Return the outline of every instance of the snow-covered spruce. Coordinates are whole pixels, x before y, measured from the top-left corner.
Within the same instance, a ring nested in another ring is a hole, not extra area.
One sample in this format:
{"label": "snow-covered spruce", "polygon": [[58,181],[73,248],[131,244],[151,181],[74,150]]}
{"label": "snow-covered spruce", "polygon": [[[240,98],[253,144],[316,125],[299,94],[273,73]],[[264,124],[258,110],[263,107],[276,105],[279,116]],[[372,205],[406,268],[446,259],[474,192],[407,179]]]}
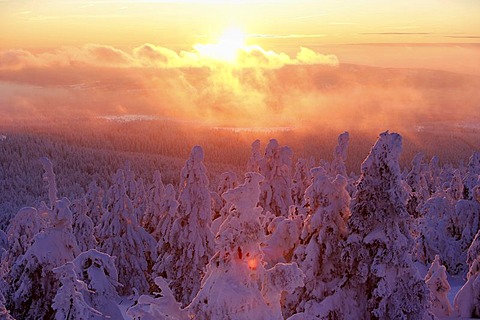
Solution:
{"label": "snow-covered spruce", "polygon": [[121,312],[118,307],[118,301],[119,297],[116,289],[122,286],[118,281],[118,274],[115,265],[115,258],[93,249],[78,255],[73,261],[74,269],[78,280],[86,284],[87,288],[81,290],[84,299],[90,307],[101,312],[102,316],[95,316],[94,319],[103,319],[110,316],[110,319],[122,319]]}
{"label": "snow-covered spruce", "polygon": [[305,316],[314,316],[316,309],[320,308],[323,300],[334,293],[340,282],[345,271],[341,258],[341,252],[343,244],[348,234],[347,227],[347,221],[350,216],[350,197],[346,189],[348,180],[344,177],[338,174],[334,180],[328,176],[322,168],[316,168],[311,170],[314,177],[312,185],[306,191],[306,197],[312,211],[304,223],[301,237],[302,241],[301,245],[295,250],[294,259],[305,274],[305,286],[297,289],[292,295],[287,298],[286,312],[290,314],[305,311]]}
{"label": "snow-covered spruce", "polygon": [[303,274],[296,264],[278,264],[273,268],[265,270],[262,262],[263,254],[259,246],[264,239],[264,233],[259,218],[262,208],[257,205],[260,192],[260,183],[264,178],[257,173],[247,173],[245,183],[223,194],[224,199],[232,205],[228,217],[221,226],[216,238],[217,252],[207,267],[207,273],[202,283],[202,288],[188,307],[188,311],[194,319],[283,319],[280,305],[281,293],[285,291],[291,292],[298,286],[303,285]]}
{"label": "snow-covered spruce", "polygon": [[452,312],[452,308],[449,301],[447,296],[451,288],[448,282],[447,277],[446,270],[445,266],[441,265],[440,261],[440,257],[436,255],[434,260],[431,265],[425,277],[425,281],[429,290],[431,305],[431,309],[434,314],[438,317],[444,317],[449,316]]}
{"label": "snow-covered spruce", "polygon": [[52,306],[55,311],[55,320],[76,319],[91,319],[95,316],[101,316],[100,312],[90,307],[85,301],[82,291],[86,291],[87,287],[85,283],[77,279],[74,269],[73,262],[69,262],[52,270],[56,274],[60,281],[61,285],[54,298]]}
{"label": "snow-covered spruce", "polygon": [[408,184],[411,189],[407,203],[407,210],[410,214],[412,216],[416,218],[419,216],[418,207],[423,205],[430,196],[430,192],[427,178],[429,174],[428,171],[428,166],[423,162],[424,154],[422,153],[417,153],[412,161],[412,168],[405,178],[406,183]]}
{"label": "snow-covered spruce", "polygon": [[226,218],[230,205],[220,196],[227,191],[235,188],[238,184],[236,175],[233,171],[229,171],[221,174],[220,179],[216,192],[211,192],[213,205],[214,214],[211,229],[212,232],[215,236],[220,226]]}
{"label": "snow-covered spruce", "polygon": [[455,212],[455,208],[447,196],[439,194],[426,201],[424,205],[419,208],[420,216],[417,222],[418,234],[416,240],[416,256],[418,260],[426,264],[433,262],[436,255],[441,255],[444,263],[448,271],[452,274],[457,274],[462,268],[463,261],[460,260],[458,256],[462,254],[459,250],[459,241],[452,235],[455,229],[453,224]]}
{"label": "snow-covered spruce", "polygon": [[41,162],[45,171],[43,178],[47,183],[50,206],[42,202],[40,215],[45,219],[45,230],[40,232],[35,235],[30,246],[23,255],[19,256],[12,266],[7,275],[7,306],[16,318],[49,318],[53,316],[52,302],[59,286],[59,282],[54,274],[53,269],[71,260],[79,253],[76,241],[72,229],[72,213],[69,208],[71,202],[65,198],[58,200],[57,195],[56,179],[52,164],[48,158],[40,158]]}
{"label": "snow-covered spruce", "polygon": [[477,151],[473,153],[469,160],[467,170],[467,174],[463,180],[464,188],[464,194],[467,198],[472,199],[476,197],[474,190],[476,186],[480,186],[480,152]]}
{"label": "snow-covered spruce", "polygon": [[179,216],[164,234],[169,244],[167,248],[159,248],[160,254],[154,268],[155,274],[165,277],[170,283],[170,287],[175,294],[175,298],[185,306],[189,304],[199,291],[201,280],[205,272],[205,267],[213,254],[214,238],[210,229],[212,213],[210,192],[208,188],[208,180],[203,162],[204,156],[203,149],[196,145],[192,150],[191,154],[181,172],[179,193]]}
{"label": "snow-covered spruce", "polygon": [[83,198],[73,202],[72,210],[73,212],[73,232],[77,241],[78,246],[80,253],[95,248],[97,244],[96,240],[94,236],[94,226],[93,222],[87,214],[88,210],[85,198]]}
{"label": "snow-covered spruce", "polygon": [[91,182],[88,186],[87,191],[85,196],[86,202],[88,209],[87,211],[94,225],[98,225],[104,212],[104,196],[105,192],[102,188],[98,186],[96,182]]}
{"label": "snow-covered spruce", "polygon": [[307,160],[305,159],[298,159],[296,164],[292,182],[292,197],[294,205],[299,206],[304,206],[305,202],[305,198],[304,197],[305,191],[310,185],[312,181],[312,177],[310,171],[314,164],[314,159]]}
{"label": "snow-covered spruce", "polygon": [[147,295],[141,295],[136,304],[127,310],[127,315],[134,319],[145,320],[166,320],[170,319],[175,320],[189,320],[188,312],[181,308],[181,303],[176,301],[168,284],[162,277],[155,277],[155,283],[161,291],[160,293],[154,293],[154,297]]}
{"label": "snow-covered spruce", "polygon": [[479,279],[480,271],[480,256],[477,256],[473,261],[467,275],[467,281],[460,290],[459,290],[454,299],[454,308],[457,313],[460,317],[469,318],[476,318],[480,317],[480,283]]}
{"label": "snow-covered spruce", "polygon": [[163,197],[165,192],[165,187],[163,183],[160,171],[155,170],[153,178],[153,183],[148,193],[148,203],[144,214],[141,221],[142,225],[146,231],[153,235],[158,242],[160,235],[154,233],[155,229],[162,219],[163,212],[161,211]]}
{"label": "snow-covered spruce", "polygon": [[69,208],[69,202],[67,198],[57,201],[51,213],[51,222],[52,226],[34,236],[33,242],[24,255],[20,257],[12,267],[7,277],[9,281],[9,294],[7,302],[7,306],[16,318],[25,319],[48,319],[53,317],[52,301],[59,287],[59,282],[52,269],[60,266],[73,259],[78,253],[77,243],[72,231],[72,214]]}
{"label": "snow-covered spruce", "polygon": [[263,175],[266,179],[261,183],[262,192],[260,196],[259,202],[262,207],[264,212],[270,212],[276,216],[288,217],[289,207],[293,204],[292,195],[292,185],[291,180],[292,161],[293,151],[287,146],[281,147],[276,139],[271,139],[266,147],[264,157],[259,160],[259,173]]}
{"label": "snow-covered spruce", "polygon": [[31,245],[36,234],[40,232],[42,223],[41,223],[38,211],[32,207],[26,207],[19,210],[17,214],[11,220],[6,233],[8,241],[8,245],[7,250],[2,258],[0,272],[1,270],[2,275],[6,275],[17,260],[20,257],[26,252]]}
{"label": "snow-covered spruce", "polygon": [[169,252],[171,245],[176,240],[170,238],[170,231],[175,221],[179,216],[178,210],[179,204],[176,198],[176,194],[173,185],[168,184],[165,189],[164,195],[161,200],[160,205],[156,210],[158,210],[160,220],[156,226],[152,233],[153,236],[158,237],[157,249],[157,253],[159,257],[163,256],[167,252]]}
{"label": "snow-covered spruce", "polygon": [[399,134],[386,132],[381,134],[361,167],[362,174],[358,183],[356,192],[351,204],[351,216],[348,223],[350,234],[342,253],[343,264],[346,269],[345,281],[338,290],[344,291],[343,295],[351,298],[353,302],[344,308],[332,310],[328,316],[337,316],[341,318],[354,317],[360,319],[393,319],[397,318],[412,319],[426,319],[430,317],[428,308],[429,304],[428,290],[424,281],[420,277],[412,262],[411,254],[414,244],[409,231],[409,215],[405,208],[406,196],[400,180],[400,170],[398,161],[402,148],[402,140]]}
{"label": "snow-covered spruce", "polygon": [[112,197],[109,201],[109,205],[102,218],[97,232],[99,244],[98,246],[99,250],[117,258],[115,263],[118,274],[119,281],[124,286],[118,290],[123,295],[127,295],[133,293],[134,288],[143,293],[149,292],[150,286],[153,282],[150,277],[153,263],[157,259],[155,239],[140,226],[131,200],[127,193],[125,177],[122,170],[118,170],[114,177],[114,182],[107,193]]}
{"label": "snow-covered spruce", "polygon": [[333,178],[338,174],[346,178],[348,177],[345,163],[347,158],[347,154],[349,141],[349,132],[344,132],[338,136],[338,142],[333,154],[334,158],[330,166],[330,174]]}

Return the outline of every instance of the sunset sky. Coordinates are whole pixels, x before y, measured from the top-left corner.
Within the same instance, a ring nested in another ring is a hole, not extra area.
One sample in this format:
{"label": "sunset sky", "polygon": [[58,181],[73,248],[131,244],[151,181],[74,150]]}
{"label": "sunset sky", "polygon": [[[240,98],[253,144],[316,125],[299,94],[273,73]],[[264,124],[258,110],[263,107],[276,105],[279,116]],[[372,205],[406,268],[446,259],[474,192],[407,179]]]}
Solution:
{"label": "sunset sky", "polygon": [[258,124],[273,123],[281,125],[291,122],[293,116],[308,119],[319,118],[333,122],[369,123],[398,122],[392,115],[401,115],[406,122],[442,112],[444,118],[452,118],[451,110],[456,110],[455,117],[465,117],[472,112],[477,113],[480,100],[478,89],[480,70],[480,0],[406,0],[400,1],[314,0],[158,1],[108,1],[0,0],[0,115],[4,119],[32,116],[135,114],[149,114],[194,119],[211,123]]}
{"label": "sunset sky", "polygon": [[348,0],[261,0],[203,1],[199,0],[131,1],[102,1],[2,0],[0,4],[0,43],[3,48],[29,48],[68,45],[80,45],[93,42],[115,46],[136,46],[147,42],[174,47],[188,47],[203,40],[217,36],[227,27],[234,25],[242,29],[249,35],[249,43],[267,44],[271,47],[347,43],[480,43],[480,0],[429,0],[415,1],[411,0],[395,1],[373,0],[364,1]]}

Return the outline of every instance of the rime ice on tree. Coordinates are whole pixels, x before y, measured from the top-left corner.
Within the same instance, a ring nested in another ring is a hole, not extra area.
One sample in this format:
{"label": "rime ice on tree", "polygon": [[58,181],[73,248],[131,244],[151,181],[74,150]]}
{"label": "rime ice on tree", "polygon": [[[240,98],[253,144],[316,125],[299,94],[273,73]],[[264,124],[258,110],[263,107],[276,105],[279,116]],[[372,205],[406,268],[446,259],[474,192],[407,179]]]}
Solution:
{"label": "rime ice on tree", "polygon": [[304,195],[306,189],[310,186],[312,178],[310,171],[314,163],[314,159],[307,160],[305,159],[299,159],[295,166],[295,170],[292,183],[292,196],[294,205],[299,206],[303,206],[305,203]]}
{"label": "rime ice on tree", "polygon": [[58,201],[56,197],[57,193],[56,184],[51,162],[46,158],[41,158],[45,170],[44,179],[48,183],[50,207],[44,206],[50,221],[49,226],[43,231],[34,236],[32,244],[22,257],[21,255],[12,267],[7,277],[10,281],[8,290],[9,294],[7,302],[9,309],[13,310],[13,316],[21,318],[47,318],[53,316],[52,302],[59,286],[58,282],[53,272],[54,268],[72,260],[78,253],[77,243],[72,231],[72,214],[69,208],[70,203],[68,199],[64,198]]}
{"label": "rime ice on tree", "polygon": [[261,185],[262,191],[259,201],[265,212],[270,212],[276,216],[288,217],[289,208],[293,203],[292,196],[291,173],[293,152],[288,146],[281,147],[275,139],[271,139],[265,150],[265,155],[259,162],[259,171],[265,178]]}
{"label": "rime ice on tree", "polygon": [[142,225],[146,231],[153,235],[156,240],[159,241],[159,235],[154,233],[155,229],[162,219],[163,212],[161,210],[162,202],[164,195],[165,191],[165,187],[162,181],[161,173],[157,170],[155,170],[153,180],[153,184],[148,194],[148,204],[144,215],[142,218]]}
{"label": "rime ice on tree", "polygon": [[169,319],[178,320],[187,320],[189,319],[187,310],[181,309],[181,304],[175,300],[173,293],[165,280],[160,277],[155,278],[156,284],[161,291],[160,293],[154,293],[155,297],[144,295],[140,296],[136,304],[127,310],[127,315],[135,319],[148,320],[165,320]]}
{"label": "rime ice on tree", "polygon": [[195,146],[181,173],[179,204],[179,216],[174,222],[170,229],[166,231],[165,235],[169,241],[170,247],[162,249],[155,266],[156,274],[165,276],[170,281],[170,287],[175,294],[175,298],[185,306],[191,302],[200,288],[200,283],[203,276],[205,267],[213,254],[213,236],[210,230],[211,218],[211,199],[205,167],[203,163],[204,155],[203,150],[200,146]]}
{"label": "rime ice on tree", "polygon": [[419,208],[420,216],[418,223],[419,234],[416,240],[416,254],[418,259],[425,263],[429,263],[433,262],[436,255],[442,255],[442,259],[447,269],[451,274],[456,273],[458,252],[458,241],[452,237],[452,224],[454,213],[454,208],[448,198],[444,196],[437,195],[426,201],[424,205]]}
{"label": "rime ice on tree", "polygon": [[447,296],[450,290],[450,286],[447,280],[446,267],[440,264],[440,258],[437,254],[434,260],[431,265],[425,277],[425,281],[430,292],[431,309],[434,314],[438,317],[442,317],[449,316],[452,312],[452,308],[449,301]]}
{"label": "rime ice on tree", "polygon": [[30,207],[26,207],[19,210],[17,214],[12,219],[7,229],[8,245],[7,251],[1,261],[2,265],[1,269],[2,273],[7,273],[19,257],[23,255],[31,245],[34,237],[41,229],[41,221],[37,209]]}
{"label": "rime ice on tree", "polygon": [[[118,298],[117,287],[122,287],[118,280],[118,274],[115,265],[115,258],[93,249],[78,255],[73,261],[74,269],[78,280],[86,284],[87,288],[81,290],[83,297],[90,307],[101,312],[105,316],[110,317],[110,319],[122,319],[121,312],[118,307]],[[105,317],[98,316],[93,319],[104,319]]]}
{"label": "rime ice on tree", "polygon": [[260,249],[260,244],[264,239],[263,229],[258,218],[263,208],[257,206],[260,189],[259,184],[264,177],[256,173],[247,173],[245,183],[234,189],[224,193],[223,197],[227,202],[232,204],[228,217],[221,226],[216,239],[217,252],[207,267],[207,273],[203,281],[201,290],[189,306],[188,309],[192,316],[199,319],[283,319],[280,306],[280,296],[283,291],[292,291],[298,286],[303,284],[303,274],[295,264],[278,264],[273,268],[265,270],[262,264],[263,253]]}
{"label": "rime ice on tree", "polygon": [[88,288],[85,283],[77,279],[74,269],[73,262],[69,262],[52,270],[57,274],[61,284],[53,300],[52,306],[55,311],[55,320],[76,319],[90,319],[95,316],[99,316],[102,314],[91,307],[86,303],[82,293]]}
{"label": "rime ice on tree", "polygon": [[475,196],[473,191],[476,186],[480,186],[480,152],[474,152],[470,158],[467,169],[467,173],[463,181],[465,188],[464,192],[467,197],[471,199],[476,197]]}
{"label": "rime ice on tree", "polygon": [[360,318],[371,318],[378,319],[393,318],[424,319],[428,318],[428,292],[424,282],[413,265],[411,258],[413,243],[409,229],[409,215],[405,207],[406,195],[401,184],[398,160],[402,147],[401,138],[399,134],[386,132],[381,134],[361,168],[362,173],[351,206],[352,214],[348,224],[351,233],[341,255],[347,270],[347,281],[343,289],[356,303],[356,312]]}
{"label": "rime ice on tree", "polygon": [[85,197],[88,209],[88,213],[94,225],[98,225],[100,221],[104,211],[104,207],[103,203],[105,191],[94,182],[93,182],[88,185],[87,191]]}
{"label": "rime ice on tree", "polygon": [[480,283],[479,279],[480,271],[480,256],[477,256],[471,264],[469,271],[467,275],[467,281],[461,289],[459,290],[454,299],[454,308],[458,315],[462,317],[469,318],[476,318],[480,317]]}
{"label": "rime ice on tree", "polygon": [[345,164],[347,158],[347,154],[349,141],[349,132],[344,132],[338,136],[338,143],[334,151],[334,158],[331,164],[330,169],[330,173],[334,178],[337,174],[341,175],[346,178],[348,177]]}
{"label": "rime ice on tree", "polygon": [[119,293],[126,295],[131,294],[135,288],[142,293],[148,292],[150,285],[150,277],[152,265],[156,258],[156,244],[155,239],[142,228],[138,223],[134,208],[131,200],[127,194],[124,175],[122,170],[119,170],[114,177],[114,183],[109,190],[110,200],[110,204],[103,216],[97,232],[99,240],[99,247],[101,251],[118,258],[115,261],[119,276],[119,280],[123,285]]}
{"label": "rime ice on tree", "polygon": [[[176,239],[169,237],[171,236],[170,231],[175,221],[179,217],[178,210],[179,204],[176,199],[176,194],[173,185],[168,184],[165,189],[164,195],[160,204],[159,211],[161,213],[160,220],[152,234],[158,238],[157,249],[158,256],[160,257],[169,252],[172,243],[175,243]],[[156,269],[156,266],[153,267]]]}
{"label": "rime ice on tree", "polygon": [[85,198],[77,200],[73,202],[73,232],[77,241],[78,246],[80,253],[96,247],[96,240],[94,236],[94,225],[92,221],[87,214],[88,209]]}
{"label": "rime ice on tree", "polygon": [[328,296],[332,295],[339,284],[345,270],[341,258],[341,250],[343,243],[347,236],[347,221],[350,215],[349,205],[350,197],[346,189],[348,180],[344,177],[338,174],[334,180],[328,176],[322,168],[313,168],[312,172],[314,179],[312,184],[305,192],[313,213],[305,220],[302,235],[302,243],[296,250],[293,261],[297,262],[306,276],[305,286],[296,290],[294,294],[287,299],[290,308],[289,313],[305,311],[305,316],[315,316],[316,309],[321,308],[321,302]]}
{"label": "rime ice on tree", "polygon": [[430,197],[430,195],[427,177],[428,173],[427,169],[427,165],[423,163],[423,153],[418,153],[412,161],[412,168],[406,177],[405,180],[411,189],[410,197],[409,197],[407,205],[407,209],[411,215],[416,218],[419,214],[416,207],[423,205],[426,200]]}
{"label": "rime ice on tree", "polygon": [[[229,204],[223,199],[221,197],[227,190],[234,189],[237,185],[237,178],[234,172],[229,171],[221,174],[220,182],[217,188],[217,191],[212,193],[212,198],[217,208],[215,211],[216,215],[211,227],[212,232],[214,235],[217,233],[220,226],[224,221],[228,213],[229,208]],[[214,196],[217,199],[213,199]]]}
{"label": "rime ice on tree", "polygon": [[252,143],[251,148],[252,148],[251,155],[251,156],[247,164],[247,172],[259,172],[260,160],[261,162],[262,157],[260,149],[260,140],[256,140]]}
{"label": "rime ice on tree", "polygon": [[11,280],[9,305],[11,310],[15,310],[14,317],[27,318],[31,317],[38,318],[51,317],[53,312],[51,308],[52,302],[59,286],[58,281],[53,273],[53,269],[73,259],[78,252],[76,240],[72,232],[71,222],[72,214],[69,208],[69,203],[68,199],[64,198],[62,200],[58,200],[54,208],[52,216],[52,222],[53,226],[37,234],[34,238],[32,244],[23,256],[20,257],[12,268],[8,276]]}

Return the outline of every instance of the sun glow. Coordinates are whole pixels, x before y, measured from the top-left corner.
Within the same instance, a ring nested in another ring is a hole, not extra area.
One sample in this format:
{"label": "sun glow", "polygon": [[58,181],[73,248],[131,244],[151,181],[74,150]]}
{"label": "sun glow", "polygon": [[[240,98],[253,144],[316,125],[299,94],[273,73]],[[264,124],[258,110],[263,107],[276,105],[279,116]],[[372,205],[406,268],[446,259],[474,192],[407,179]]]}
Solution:
{"label": "sun glow", "polygon": [[248,259],[247,264],[248,262],[248,267],[252,270],[256,270],[256,269],[258,265],[258,260],[254,258],[250,258],[252,259]]}
{"label": "sun glow", "polygon": [[220,38],[219,38],[217,43],[211,44],[198,44],[193,47],[203,56],[226,62],[235,62],[237,58],[240,49],[245,48],[245,43],[246,35],[240,28],[233,28],[226,29]]}

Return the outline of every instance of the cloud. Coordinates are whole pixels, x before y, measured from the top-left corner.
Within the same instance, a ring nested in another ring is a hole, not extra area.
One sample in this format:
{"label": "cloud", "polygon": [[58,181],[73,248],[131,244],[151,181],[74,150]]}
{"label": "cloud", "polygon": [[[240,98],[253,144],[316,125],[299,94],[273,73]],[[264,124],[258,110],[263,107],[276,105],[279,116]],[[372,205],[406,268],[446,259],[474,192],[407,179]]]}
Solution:
{"label": "cloud", "polygon": [[305,64],[320,64],[336,66],[339,64],[338,58],[334,55],[323,55],[316,52],[310,49],[303,47],[302,46],[300,52],[297,53],[297,61],[298,61]]}
{"label": "cloud", "polygon": [[250,34],[246,37],[251,38],[256,38],[277,39],[286,39],[305,38],[321,38],[326,36],[326,34]]}
{"label": "cloud", "polygon": [[434,33],[426,32],[366,32],[364,33],[358,33],[361,35],[401,35],[430,35]]}
{"label": "cloud", "polygon": [[445,35],[444,37],[448,38],[452,38],[467,39],[480,39],[480,35]]}
{"label": "cloud", "polygon": [[[344,130],[354,127],[387,129],[402,126],[411,126],[426,119],[449,117],[460,119],[474,113],[480,102],[479,81],[478,77],[435,71],[394,68],[378,68],[340,63],[335,55],[325,55],[304,47],[294,55],[266,50],[259,46],[246,46],[239,50],[234,64],[205,57],[197,50],[177,51],[151,44],[145,44],[129,51],[103,45],[94,44],[78,48],[60,48],[49,52],[33,53],[22,49],[0,52],[0,115],[7,117],[34,117],[39,119],[60,116],[69,117],[140,114],[171,117],[215,125],[258,126],[334,126]],[[367,59],[372,60],[372,54],[382,48],[369,47]],[[443,53],[446,48],[440,47],[434,52]],[[413,51],[407,51],[409,60]],[[395,46],[392,51],[399,52]]]}
{"label": "cloud", "polygon": [[245,46],[236,50],[237,59],[230,61],[219,60],[214,56],[209,56],[208,51],[203,48],[216,45],[202,44],[195,45],[193,51],[183,51],[177,52],[167,48],[150,44],[145,44],[133,49],[131,53],[109,46],[94,44],[89,44],[80,48],[72,47],[66,47],[50,52],[35,54],[25,50],[12,50],[0,52],[0,70],[43,67],[81,65],[88,65],[102,67],[112,67],[129,68],[133,67],[156,68],[188,68],[215,67],[222,65],[240,68],[244,67],[279,68],[284,65],[305,64],[324,64],[334,66],[338,65],[338,59],[333,55],[324,55],[302,47],[295,59],[284,53],[264,50],[261,46]]}

